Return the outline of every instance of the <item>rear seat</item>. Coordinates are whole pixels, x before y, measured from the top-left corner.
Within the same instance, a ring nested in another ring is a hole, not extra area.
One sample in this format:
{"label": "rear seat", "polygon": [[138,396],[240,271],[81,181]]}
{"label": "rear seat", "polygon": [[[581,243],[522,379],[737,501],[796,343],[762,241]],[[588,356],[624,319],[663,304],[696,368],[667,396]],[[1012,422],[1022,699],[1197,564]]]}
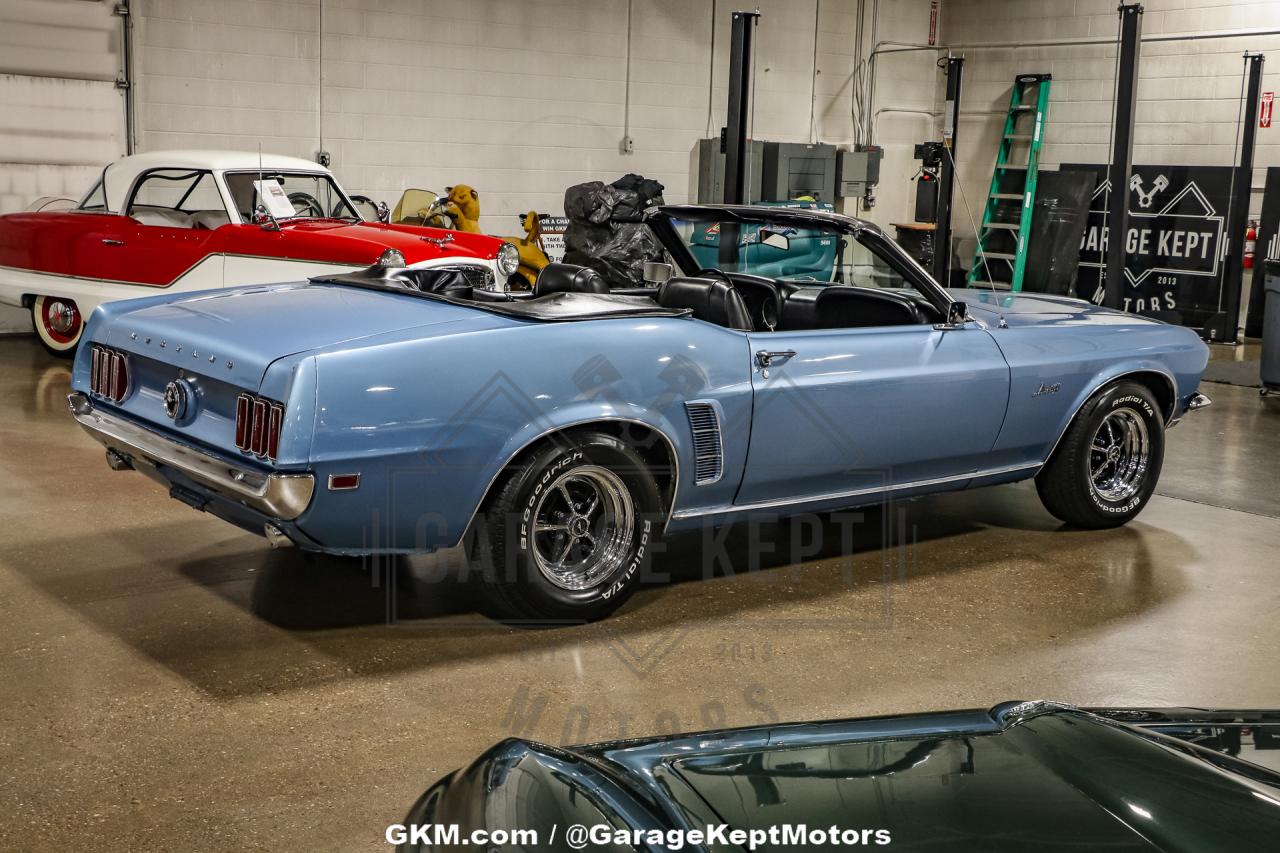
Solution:
{"label": "rear seat", "polygon": [[172,209],[151,207],[141,207],[131,210],[130,215],[143,225],[176,228],[191,229],[195,228],[213,230],[230,222],[229,218],[225,211],[217,210],[207,210],[190,213]]}

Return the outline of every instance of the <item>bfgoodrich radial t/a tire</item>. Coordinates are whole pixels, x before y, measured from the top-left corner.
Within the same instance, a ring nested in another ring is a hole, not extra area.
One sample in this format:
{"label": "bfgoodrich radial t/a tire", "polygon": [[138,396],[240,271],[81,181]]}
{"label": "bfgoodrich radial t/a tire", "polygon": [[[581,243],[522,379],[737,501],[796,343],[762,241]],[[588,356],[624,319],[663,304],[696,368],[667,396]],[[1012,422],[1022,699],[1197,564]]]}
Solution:
{"label": "bfgoodrich radial t/a tire", "polygon": [[601,432],[580,432],[544,446],[504,475],[481,520],[474,549],[488,602],[498,618],[537,624],[590,621],[604,617],[618,608],[632,594],[662,526],[660,488],[643,458],[625,442]]}
{"label": "bfgoodrich radial t/a tire", "polygon": [[1068,429],[1049,462],[1036,477],[1037,490],[1046,508],[1056,517],[1069,524],[1084,528],[1109,528],[1125,524],[1142,510],[1155,488],[1162,466],[1164,447],[1164,421],[1159,405],[1149,390],[1137,383],[1122,381],[1106,387],[1085,404]]}

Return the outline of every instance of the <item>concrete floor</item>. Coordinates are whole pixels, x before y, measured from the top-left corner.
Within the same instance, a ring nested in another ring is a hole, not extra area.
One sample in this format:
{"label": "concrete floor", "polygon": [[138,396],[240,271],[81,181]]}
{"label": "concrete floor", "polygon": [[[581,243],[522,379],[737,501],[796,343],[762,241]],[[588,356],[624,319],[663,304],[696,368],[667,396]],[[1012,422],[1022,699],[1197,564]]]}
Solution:
{"label": "concrete floor", "polygon": [[[0,347],[0,619],[0,849],[382,850],[382,833],[427,785],[503,736],[518,733],[556,744],[713,726],[989,705],[1012,698],[1048,698],[1083,704],[1280,706],[1278,552],[1280,543],[1280,414],[1264,412],[1254,389],[1206,385],[1216,405],[1172,430],[1160,493],[1135,524],[1109,532],[1061,532],[1026,484],[933,498],[868,511],[848,550],[836,542],[797,568],[775,557],[748,573],[751,533],[736,530],[728,544],[733,569],[702,580],[699,537],[671,542],[674,581],[646,587],[614,618],[591,626],[533,632],[507,629],[474,613],[464,586],[437,579],[457,555],[408,560],[386,576],[343,562],[269,550],[263,542],[171,500],[139,474],[113,473],[65,411],[68,366],[46,357],[31,338],[6,338]],[[770,525],[757,536],[788,546],[788,528]]]}

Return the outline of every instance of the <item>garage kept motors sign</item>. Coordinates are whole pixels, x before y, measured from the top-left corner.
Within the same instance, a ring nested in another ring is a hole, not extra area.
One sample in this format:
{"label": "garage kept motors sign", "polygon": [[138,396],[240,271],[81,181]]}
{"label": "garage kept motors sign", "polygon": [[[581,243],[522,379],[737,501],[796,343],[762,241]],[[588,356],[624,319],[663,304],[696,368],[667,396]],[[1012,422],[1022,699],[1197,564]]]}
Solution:
{"label": "garage kept motors sign", "polygon": [[[1129,230],[1126,243],[1126,280],[1123,309],[1196,328],[1214,327],[1220,314],[1225,251],[1224,236],[1233,169],[1220,166],[1135,166],[1125,194],[1129,207]],[[1107,241],[1106,214],[1111,193],[1105,165],[1063,164],[1061,170],[1094,172],[1098,182],[1090,207],[1087,227],[1082,241],[1077,295],[1101,304],[1104,287]]]}

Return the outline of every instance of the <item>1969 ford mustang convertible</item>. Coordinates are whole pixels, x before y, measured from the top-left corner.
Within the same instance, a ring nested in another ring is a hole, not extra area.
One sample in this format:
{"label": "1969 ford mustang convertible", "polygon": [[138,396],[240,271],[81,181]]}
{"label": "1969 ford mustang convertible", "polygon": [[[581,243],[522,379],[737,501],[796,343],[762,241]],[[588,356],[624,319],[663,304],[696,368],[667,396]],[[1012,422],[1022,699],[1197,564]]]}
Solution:
{"label": "1969 ford mustang convertible", "polygon": [[333,175],[321,165],[292,157],[228,151],[160,151],[126,157],[108,166],[75,208],[0,215],[0,302],[31,310],[35,331],[46,348],[56,354],[71,355],[79,344],[85,318],[101,303],[161,292],[187,292],[240,285],[294,281],[312,275],[361,269],[379,261],[415,267],[454,266],[469,273],[474,284],[503,290],[519,263],[516,247],[496,238],[436,229],[364,221]]}
{"label": "1969 ford mustang convertible", "polygon": [[[467,544],[499,611],[527,620],[599,618],[630,594],[660,535],[750,515],[826,511],[908,496],[1034,479],[1047,509],[1069,524],[1097,529],[1122,524],[1139,513],[1153,493],[1163,460],[1165,428],[1209,401],[1196,392],[1208,349],[1192,331],[1061,297],[943,289],[872,224],[817,210],[671,205],[651,211],[647,220],[673,261],[651,269],[656,286],[613,291],[593,270],[559,264],[546,268],[530,294],[486,292],[451,270],[375,268],[298,283],[112,303],[96,311],[74,368],[71,410],[119,469],[137,468],[161,482],[173,497],[282,544],[338,554],[414,552]],[[837,262],[820,281],[807,259],[824,239],[837,248]],[[706,257],[711,234],[718,267],[701,269],[690,246]]]}
{"label": "1969 ford mustang convertible", "polygon": [[646,851],[768,851],[878,849],[969,851],[1124,851],[1128,853],[1275,850],[1280,828],[1280,712],[1193,709],[1080,709],[1048,702],[1008,702],[991,709],[812,723],[797,723],[629,740],[561,749],[509,738],[431,787],[413,807],[404,823],[388,827],[385,838],[403,851],[467,850],[469,844],[525,832],[526,845],[494,846],[499,849]]}

